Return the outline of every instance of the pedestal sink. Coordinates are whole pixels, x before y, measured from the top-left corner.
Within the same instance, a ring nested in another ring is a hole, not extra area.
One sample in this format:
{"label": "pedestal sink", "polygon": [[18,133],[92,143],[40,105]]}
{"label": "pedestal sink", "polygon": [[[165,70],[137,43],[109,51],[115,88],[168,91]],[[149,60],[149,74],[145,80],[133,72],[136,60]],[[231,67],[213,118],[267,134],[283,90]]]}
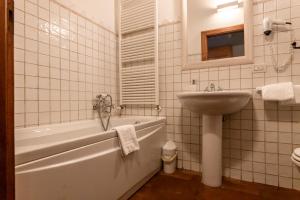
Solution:
{"label": "pedestal sink", "polygon": [[213,187],[218,187],[222,185],[222,115],[227,114],[234,113],[240,110],[247,105],[251,97],[251,92],[243,91],[216,91],[214,92],[186,92],[177,94],[177,96],[184,107],[188,109],[192,112],[198,113],[203,115],[202,148],[202,180],[203,184]]}

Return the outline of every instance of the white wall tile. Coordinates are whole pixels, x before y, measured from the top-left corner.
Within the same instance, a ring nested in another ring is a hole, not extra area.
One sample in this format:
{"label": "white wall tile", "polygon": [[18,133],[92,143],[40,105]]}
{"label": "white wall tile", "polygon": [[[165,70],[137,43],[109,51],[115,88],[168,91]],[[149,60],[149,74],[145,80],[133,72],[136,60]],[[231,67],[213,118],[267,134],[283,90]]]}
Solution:
{"label": "white wall tile", "polygon": [[[76,14],[51,0],[17,0],[15,11],[15,31],[17,44],[15,48],[16,74],[16,127],[34,126],[50,123],[56,123],[93,118],[91,101],[94,96],[102,92],[111,93],[117,104],[117,39],[116,35]],[[293,22],[294,35],[299,39],[300,20],[299,9],[300,4],[298,0],[277,0],[263,1],[257,0],[254,5],[254,29],[255,63],[269,63],[266,73],[252,73],[253,65],[230,66],[181,72],[181,23],[164,25],[159,28],[159,43],[160,103],[163,109],[160,115],[167,117],[167,132],[168,138],[175,140],[178,147],[178,167],[197,171],[201,170],[201,148],[202,120],[200,116],[183,109],[176,97],[177,92],[185,91],[192,80],[196,80],[198,90],[203,90],[211,83],[226,89],[246,89],[253,90],[257,87],[265,84],[292,80],[295,83],[300,84],[300,53],[295,51],[293,62],[284,73],[276,73],[272,66],[271,54],[275,55],[280,62],[286,59],[290,54],[289,44],[292,40],[290,31],[274,32],[274,40],[270,42],[265,39],[262,33],[262,22],[264,17],[279,17]],[[300,114],[297,108],[283,108],[274,103],[264,103],[257,94],[253,94],[253,99],[245,109],[238,113],[226,117],[223,127],[223,151],[224,175],[228,177],[288,188],[300,189],[300,174],[290,159],[290,153],[296,145],[300,145]],[[154,108],[143,106],[128,106],[124,112],[127,115],[158,115]],[[274,52],[270,51],[269,45],[274,46]],[[51,23],[52,30],[45,28]]]}
{"label": "white wall tile", "polygon": [[[55,123],[94,118],[92,111],[92,100],[97,94],[105,92],[112,94],[115,103],[117,103],[117,59],[116,54],[117,38],[115,34],[108,31],[103,27],[88,21],[87,26],[87,30],[81,31],[80,41],[78,39],[78,34],[77,30],[83,30],[87,21],[70,10],[63,7],[51,0],[17,0],[15,10],[15,45],[15,58],[16,62],[15,67],[16,80],[15,84],[16,98],[16,127],[22,127],[35,126],[44,124]],[[83,104],[77,101],[79,97],[78,88],[81,82],[81,91],[83,94]],[[77,53],[78,41],[81,42],[81,52]],[[113,52],[111,58],[105,59],[107,52]],[[104,74],[106,74],[105,82],[98,81],[98,79],[104,80]],[[79,61],[81,68],[80,75],[78,72]],[[105,48],[106,52],[100,51]],[[98,72],[94,73],[93,68]],[[106,38],[101,34],[105,34]],[[102,38],[101,42],[98,38]]]}
{"label": "white wall tile", "polygon": [[[201,118],[199,118],[199,126],[192,126],[186,118],[190,119],[191,113],[184,109],[173,94],[185,90],[192,80],[196,80],[198,90],[204,90],[211,82],[225,89],[253,89],[266,84],[293,80],[295,84],[300,82],[298,66],[300,55],[295,51],[293,64],[283,73],[277,73],[272,66],[271,53],[279,58],[279,62],[286,60],[290,53],[289,44],[292,40],[290,31],[275,32],[273,42],[267,42],[262,34],[262,21],[265,16],[278,17],[293,21],[293,27],[297,33],[296,27],[300,27],[300,22],[295,6],[299,6],[297,1],[273,0],[254,4],[254,24],[255,34],[254,43],[256,50],[255,63],[261,63],[265,62],[270,64],[266,73],[252,73],[253,65],[231,66],[180,72],[176,72],[176,78],[172,76],[177,68],[174,64],[176,57],[170,60],[170,49],[175,48],[175,43],[180,43],[182,39],[173,36],[179,35],[180,29],[175,30],[175,26],[180,28],[180,23],[161,26],[159,33],[160,69],[160,78],[161,82],[160,97],[163,107],[162,115],[167,115],[167,127],[172,127],[176,124],[176,129],[168,128],[168,138],[174,138],[178,145],[179,154],[178,167],[189,169],[196,161],[190,160],[189,154],[199,158],[199,165],[201,165],[201,145],[198,152],[192,152],[181,147],[188,147],[191,138],[184,135],[190,133],[186,127],[192,127],[193,132],[198,135],[192,139],[201,138]],[[261,97],[254,94],[254,99],[245,109],[238,113],[230,116],[223,126],[223,151],[224,175],[228,177],[288,188],[300,188],[299,175],[293,172],[292,163],[289,157],[293,148],[292,143],[300,144],[300,117],[299,111],[279,106],[275,103],[265,103],[260,99]],[[126,114],[135,114],[137,108],[132,107],[126,110]],[[269,43],[273,46],[274,50],[270,52]],[[181,82],[182,88],[178,87]],[[177,88],[175,93],[173,88]],[[163,110],[167,109],[167,114]],[[173,103],[176,102],[176,108]],[[178,69],[180,70],[180,63]]]}

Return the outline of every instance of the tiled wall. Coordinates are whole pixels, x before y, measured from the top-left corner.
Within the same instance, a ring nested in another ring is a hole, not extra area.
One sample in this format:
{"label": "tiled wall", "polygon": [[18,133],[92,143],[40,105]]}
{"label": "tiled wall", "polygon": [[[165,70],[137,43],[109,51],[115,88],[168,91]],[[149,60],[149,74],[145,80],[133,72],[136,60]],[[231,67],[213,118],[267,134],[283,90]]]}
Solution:
{"label": "tiled wall", "polygon": [[[269,44],[274,46],[274,55],[281,63],[290,56],[289,45],[291,41],[290,32],[275,32],[273,41],[267,41],[262,34],[262,22],[264,17],[269,16],[288,20],[293,22],[293,31],[296,38],[300,43],[300,0],[272,0],[264,1],[256,0],[254,6],[254,48],[256,64],[267,63],[266,73],[252,73],[253,65],[232,66],[186,71],[181,71],[181,23],[170,24],[160,27],[159,34],[159,46],[160,64],[159,68],[160,78],[160,103],[163,108],[161,115],[167,117],[167,132],[168,138],[176,141],[179,150],[178,167],[197,171],[201,170],[201,117],[182,108],[175,94],[182,91],[195,79],[199,90],[203,90],[212,82],[227,90],[244,89],[253,91],[253,100],[240,112],[226,117],[223,127],[223,172],[225,176],[247,181],[261,183],[300,190],[300,170],[290,161],[290,156],[293,149],[300,146],[300,107],[282,107],[275,103],[264,103],[258,95],[254,92],[254,88],[267,84],[286,81],[292,81],[296,84],[300,84],[300,50],[295,50],[292,64],[283,72],[276,73],[271,65],[271,55]],[[153,115],[157,114],[150,108],[141,106],[140,107],[128,106],[125,112],[129,115]]]}
{"label": "tiled wall", "polygon": [[117,102],[117,66],[116,61],[117,47],[117,38],[115,34],[85,18],[50,0],[15,0],[15,118],[17,127],[26,127],[52,123],[56,123],[93,118],[92,104],[92,100],[98,93],[109,93],[113,95],[113,99]]}
{"label": "tiled wall", "polygon": [[[52,1],[46,0],[16,0],[15,17],[15,97],[16,127],[22,127],[93,118],[92,105],[92,99],[101,92],[111,93],[117,103],[117,43],[115,34]],[[262,21],[265,16],[275,17],[292,21],[295,36],[300,43],[300,0],[254,0],[254,47],[256,64],[267,63],[268,67],[266,73],[252,73],[253,65],[232,66],[186,71],[181,71],[181,23],[176,23],[161,26],[159,31],[160,79],[160,103],[163,108],[160,115],[167,117],[167,137],[175,141],[179,149],[178,167],[197,171],[201,170],[201,117],[183,108],[175,96],[177,92],[185,91],[186,86],[190,84],[192,80],[196,80],[199,90],[203,90],[211,81],[225,89],[244,89],[253,90],[258,86],[271,83],[286,81],[292,81],[296,84],[300,84],[300,51],[295,51],[293,63],[282,73],[276,73],[271,65],[272,60],[269,45],[273,45],[275,57],[282,63],[290,54],[289,44],[292,40],[290,32],[281,32],[275,33],[273,42],[267,41],[262,34]],[[300,108],[281,107],[274,103],[265,103],[253,91],[253,100],[240,112],[226,117],[223,127],[223,157],[224,175],[232,178],[290,188],[300,189],[300,170],[294,166],[290,160],[290,155],[294,147],[300,147]],[[125,115],[156,115],[156,111],[152,107],[142,106],[126,106]]]}

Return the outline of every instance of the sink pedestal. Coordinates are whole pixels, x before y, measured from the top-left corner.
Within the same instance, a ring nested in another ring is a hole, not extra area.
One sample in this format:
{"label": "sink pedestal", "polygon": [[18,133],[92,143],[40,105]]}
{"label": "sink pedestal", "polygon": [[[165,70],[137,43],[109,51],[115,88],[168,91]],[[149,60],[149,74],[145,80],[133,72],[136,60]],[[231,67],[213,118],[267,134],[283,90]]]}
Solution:
{"label": "sink pedestal", "polygon": [[214,187],[218,187],[222,185],[222,115],[203,115],[202,147],[202,183],[209,186]]}

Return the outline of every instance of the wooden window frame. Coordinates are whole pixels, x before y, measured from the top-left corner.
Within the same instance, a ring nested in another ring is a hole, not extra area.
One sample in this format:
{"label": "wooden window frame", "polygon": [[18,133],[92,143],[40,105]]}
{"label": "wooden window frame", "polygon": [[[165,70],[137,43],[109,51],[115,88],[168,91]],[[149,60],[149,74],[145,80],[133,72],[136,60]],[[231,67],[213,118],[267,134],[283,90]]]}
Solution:
{"label": "wooden window frame", "polygon": [[15,179],[14,146],[14,54],[13,56],[14,49],[13,32],[14,22],[14,4],[13,0],[1,0],[0,3],[0,200],[15,200]]}
{"label": "wooden window frame", "polygon": [[201,32],[201,49],[202,61],[207,61],[208,59],[208,39],[209,37],[221,35],[231,33],[240,31],[244,31],[244,24],[239,24],[241,25],[238,25],[222,28],[215,29]]}

